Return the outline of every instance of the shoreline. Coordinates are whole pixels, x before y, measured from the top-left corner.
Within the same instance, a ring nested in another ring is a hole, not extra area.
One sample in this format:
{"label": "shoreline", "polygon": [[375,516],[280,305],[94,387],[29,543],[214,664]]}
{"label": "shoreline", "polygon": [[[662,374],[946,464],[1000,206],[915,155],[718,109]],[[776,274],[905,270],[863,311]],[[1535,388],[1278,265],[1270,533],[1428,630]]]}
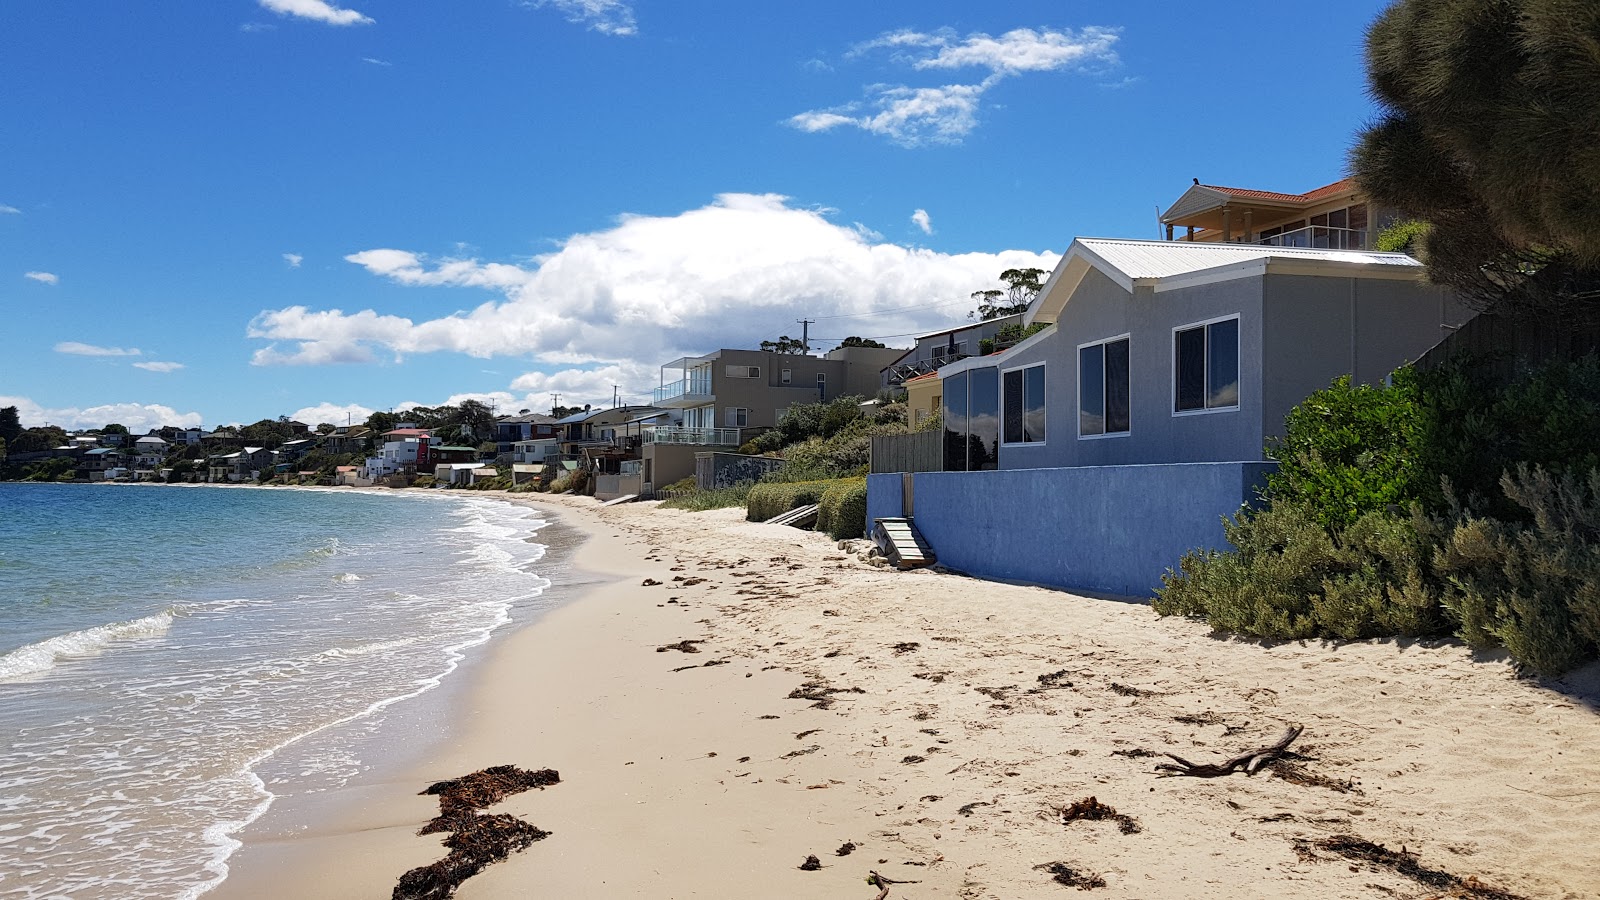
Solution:
{"label": "shoreline", "polygon": [[[1384,642],[1263,646],[1213,638],[1199,623],[1157,618],[1147,607],[926,572],[897,573],[864,566],[820,534],[744,522],[735,512],[681,513],[638,504],[601,510],[590,498],[478,494],[536,507],[583,534],[561,604],[497,640],[473,667],[435,749],[415,769],[326,798],[335,812],[316,826],[261,842],[244,833],[235,871],[210,897],[388,896],[402,872],[443,857],[438,835],[414,834],[438,809],[422,787],[497,764],[560,770],[563,783],[511,797],[488,811],[512,813],[554,834],[465,882],[456,896],[740,897],[872,897],[867,872],[920,884],[891,885],[891,898],[1054,896],[1063,888],[1034,867],[1058,862],[1106,881],[1095,897],[1436,897],[1388,864],[1342,857],[1327,842],[1348,837],[1410,853],[1419,866],[1528,897],[1586,897],[1600,887],[1600,863],[1565,848],[1600,825],[1600,693],[1591,684],[1559,691],[1515,678],[1503,662],[1475,662],[1465,647]],[[1291,721],[1307,727],[1292,766],[1247,778],[1157,778],[1152,767],[1163,752],[1207,762],[1271,742]],[[1138,832],[1123,835],[1113,822],[1061,822],[1058,809],[1091,796],[1138,821]],[[816,872],[797,868],[809,854],[823,862]]]}

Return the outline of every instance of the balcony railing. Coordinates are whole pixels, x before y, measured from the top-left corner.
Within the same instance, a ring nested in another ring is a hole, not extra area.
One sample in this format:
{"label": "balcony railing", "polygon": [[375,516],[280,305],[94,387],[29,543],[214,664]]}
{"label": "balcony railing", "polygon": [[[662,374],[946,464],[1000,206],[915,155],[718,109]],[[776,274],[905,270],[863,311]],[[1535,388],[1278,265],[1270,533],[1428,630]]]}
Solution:
{"label": "balcony railing", "polygon": [[683,379],[661,386],[653,391],[653,402],[660,403],[688,395],[702,396],[712,394],[711,379],[707,377]]}
{"label": "balcony railing", "polygon": [[1257,244],[1270,246],[1344,250],[1367,250],[1367,230],[1314,226],[1309,226],[1258,240]]}
{"label": "balcony railing", "polygon": [[644,433],[644,443],[681,444],[715,446],[738,446],[741,442],[740,429],[732,428],[657,427]]}

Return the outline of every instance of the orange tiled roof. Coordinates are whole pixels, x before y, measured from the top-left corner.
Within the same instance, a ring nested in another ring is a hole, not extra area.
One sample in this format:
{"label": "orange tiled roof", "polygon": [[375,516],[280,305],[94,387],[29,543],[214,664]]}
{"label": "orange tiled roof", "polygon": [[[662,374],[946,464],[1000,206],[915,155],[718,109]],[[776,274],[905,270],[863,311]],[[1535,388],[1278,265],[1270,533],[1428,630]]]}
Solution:
{"label": "orange tiled roof", "polygon": [[1353,186],[1353,179],[1347,178],[1302,194],[1293,194],[1211,185],[1200,185],[1205,187],[1239,197],[1282,202],[1310,202],[1339,192]]}

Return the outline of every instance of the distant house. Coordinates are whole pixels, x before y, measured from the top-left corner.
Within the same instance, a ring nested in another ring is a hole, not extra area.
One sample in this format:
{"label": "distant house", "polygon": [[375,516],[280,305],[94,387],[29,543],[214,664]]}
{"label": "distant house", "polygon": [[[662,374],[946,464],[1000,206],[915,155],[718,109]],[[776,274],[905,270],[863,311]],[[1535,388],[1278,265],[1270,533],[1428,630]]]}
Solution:
{"label": "distant house", "polygon": [[524,412],[514,416],[503,416],[496,419],[495,427],[496,431],[495,438],[498,454],[515,453],[514,444],[525,441],[554,437],[557,430],[555,417],[531,412]]}
{"label": "distant house", "polygon": [[115,448],[99,447],[85,452],[80,456],[75,474],[77,478],[90,481],[103,481],[116,477],[115,472],[123,466],[126,458],[122,451]]}
{"label": "distant house", "polygon": [[441,464],[472,463],[478,461],[478,451],[473,447],[454,445],[436,445],[429,448],[429,457],[435,467]]}
{"label": "distant house", "polygon": [[314,439],[306,438],[299,438],[282,443],[273,453],[275,465],[285,465],[292,464],[297,462],[317,447],[317,443]]}
{"label": "distant house", "polygon": [[337,426],[331,433],[324,437],[322,445],[325,452],[335,455],[363,454],[368,451],[373,430],[364,425]]}
{"label": "distant house", "polygon": [[433,471],[433,460],[430,453],[431,434],[428,430],[411,427],[391,429],[382,435],[383,443],[375,455],[367,459],[366,476],[374,481],[396,475],[410,475],[420,471],[429,472]]}
{"label": "distant house", "polygon": [[702,356],[678,358],[661,366],[661,386],[654,391],[655,407],[676,411],[681,418],[670,425],[657,422],[644,435],[643,482],[652,490],[694,474],[694,454],[716,448],[734,449],[750,438],[773,427],[791,406],[822,402],[849,395],[871,398],[880,390],[883,368],[907,352],[892,348],[839,347],[822,356],[786,354],[757,350],[721,349]]}
{"label": "distant house", "polygon": [[942,382],[937,372],[929,372],[906,380],[902,384],[906,394],[908,424],[914,427],[919,426],[941,410],[942,399],[941,386]]}
{"label": "distant house", "polygon": [[946,365],[971,356],[980,355],[980,342],[994,340],[1001,330],[1022,324],[1022,314],[1015,314],[956,326],[919,335],[914,346],[887,364],[881,374],[881,385],[890,388],[903,386],[907,381],[935,372]]}
{"label": "distant house", "polygon": [[1399,218],[1395,210],[1375,206],[1364,197],[1354,179],[1347,178],[1302,194],[1295,194],[1202,184],[1197,180],[1160,217],[1168,240],[1209,243],[1238,243],[1297,248],[1370,251],[1378,229]]}

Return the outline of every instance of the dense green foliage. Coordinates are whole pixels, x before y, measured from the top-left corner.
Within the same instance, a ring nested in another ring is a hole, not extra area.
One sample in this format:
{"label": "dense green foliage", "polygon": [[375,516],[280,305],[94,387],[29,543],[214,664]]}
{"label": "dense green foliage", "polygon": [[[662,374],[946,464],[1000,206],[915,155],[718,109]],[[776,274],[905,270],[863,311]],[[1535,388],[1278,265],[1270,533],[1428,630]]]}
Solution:
{"label": "dense green foliage", "polygon": [[1418,220],[1408,219],[1396,222],[1380,230],[1373,243],[1373,249],[1378,252],[1394,253],[1399,252],[1414,255],[1421,253],[1421,244],[1429,229],[1428,224]]}
{"label": "dense green foliage", "polygon": [[1025,326],[1019,323],[1006,326],[998,330],[993,338],[984,338],[979,340],[979,355],[988,355],[994,353],[997,348],[1005,349],[1049,327],[1048,323],[1037,322],[1031,325]]}
{"label": "dense green foliage", "polygon": [[663,501],[661,505],[665,507],[695,511],[700,511],[746,505],[746,500],[753,486],[747,483],[725,488],[706,491],[695,491]]}
{"label": "dense green foliage", "polygon": [[0,407],[0,439],[10,443],[23,431],[20,422],[19,410],[16,406]]}
{"label": "dense green foliage", "polygon": [[1043,287],[1042,279],[1050,274],[1048,270],[1036,268],[1004,269],[998,278],[1008,286],[1005,290],[991,289],[972,292],[971,298],[978,303],[977,308],[969,313],[969,317],[984,321],[1024,312]]}
{"label": "dense green foliage", "polygon": [[765,521],[781,514],[800,507],[819,503],[823,493],[832,482],[828,480],[817,481],[765,482],[754,484],[747,494],[747,519],[751,521]]}
{"label": "dense green foliage", "polygon": [[865,477],[839,479],[829,483],[823,492],[819,501],[819,514],[815,527],[816,531],[825,532],[838,541],[864,537],[867,508],[867,486]]}
{"label": "dense green foliage", "polygon": [[1523,312],[1562,319],[1600,315],[1600,153],[1596,153],[1595,123],[1600,120],[1600,60],[1595,36],[1600,33],[1600,4],[1575,0],[1397,0],[1369,29],[1366,48],[1369,85],[1384,114],[1361,134],[1351,162],[1357,178],[1370,199],[1432,225],[1420,243],[1431,277],[1481,308]]}
{"label": "dense green foliage", "polygon": [[1470,363],[1426,373],[1402,369],[1387,387],[1353,386],[1344,378],[1304,401],[1286,420],[1286,435],[1271,449],[1281,468],[1270,480],[1263,509],[1243,511],[1224,527],[1235,551],[1191,553],[1166,578],[1155,605],[1158,613],[1201,616],[1219,629],[1273,639],[1457,634],[1475,647],[1505,647],[1520,663],[1541,674],[1556,674],[1596,655],[1600,621],[1600,413],[1600,361],[1592,357],[1576,362],[1551,362],[1500,386],[1485,379]]}

